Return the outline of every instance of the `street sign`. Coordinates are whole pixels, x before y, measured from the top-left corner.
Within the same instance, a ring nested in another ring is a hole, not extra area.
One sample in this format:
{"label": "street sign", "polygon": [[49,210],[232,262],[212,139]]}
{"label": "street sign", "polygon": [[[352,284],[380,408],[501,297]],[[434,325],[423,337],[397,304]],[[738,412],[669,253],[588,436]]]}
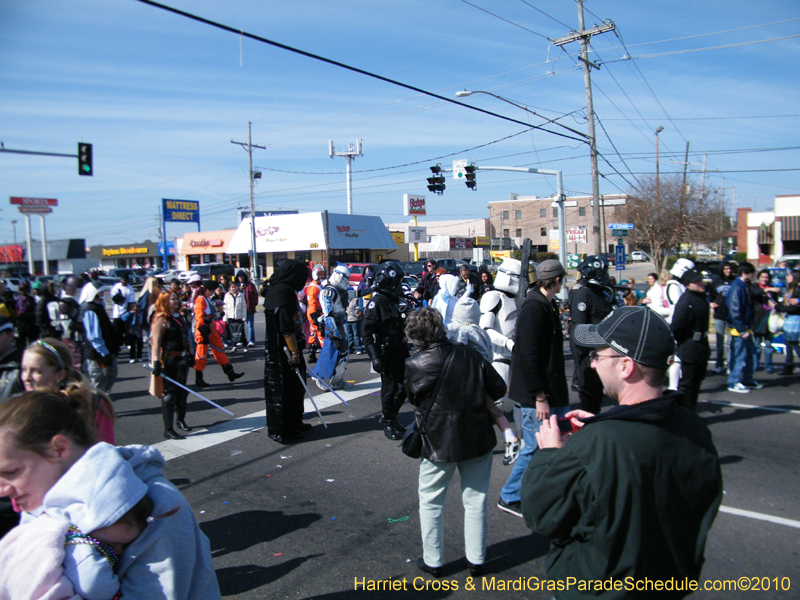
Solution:
{"label": "street sign", "polygon": [[625,251],[625,245],[616,245],[615,248],[615,267],[617,271],[625,270],[625,264],[626,260]]}
{"label": "street sign", "polygon": [[466,173],[465,168],[469,162],[466,160],[452,160],[453,173],[453,177],[456,181],[460,180],[464,180]]}
{"label": "street sign", "polygon": [[608,228],[614,230],[620,229],[625,230],[625,229],[630,230],[634,228],[632,223],[613,223],[608,225]]}
{"label": "street sign", "polygon": [[627,237],[628,235],[628,230],[622,229],[616,229],[612,230],[612,236],[615,237]]}

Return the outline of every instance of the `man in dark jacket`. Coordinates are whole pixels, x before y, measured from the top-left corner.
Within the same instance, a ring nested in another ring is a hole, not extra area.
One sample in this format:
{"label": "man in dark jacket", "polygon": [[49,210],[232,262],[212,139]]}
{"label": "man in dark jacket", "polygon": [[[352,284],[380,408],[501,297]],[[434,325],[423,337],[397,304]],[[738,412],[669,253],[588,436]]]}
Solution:
{"label": "man in dark jacket", "polygon": [[710,351],[708,339],[708,330],[710,309],[704,286],[702,273],[694,270],[687,270],[681,278],[681,283],[687,288],[676,304],[670,325],[671,330],[677,343],[677,352],[681,365],[681,373],[678,388],[683,394],[683,405],[695,411],[701,384],[706,375]]}
{"label": "man in dark jacket", "polygon": [[117,356],[120,349],[120,344],[104,305],[102,294],[109,289],[105,286],[93,283],[88,285],[87,290],[83,293],[85,300],[81,305],[81,320],[85,329],[84,352],[88,364],[87,368],[88,374],[93,386],[97,389],[108,394],[116,381],[118,374]]}
{"label": "man in dark jacket", "polygon": [[255,314],[257,309],[259,293],[252,281],[249,280],[247,274],[244,270],[240,270],[237,275],[237,279],[239,282],[239,286],[245,296],[245,300],[247,309],[247,313],[246,318],[248,330],[247,334],[248,338],[247,348],[255,346]]}
{"label": "man in dark jacket", "polygon": [[521,518],[520,491],[522,477],[534,453],[537,449],[536,434],[542,422],[547,420],[552,413],[562,418],[569,409],[569,400],[566,380],[562,330],[557,307],[553,299],[562,287],[566,273],[560,262],[554,259],[547,259],[536,267],[537,286],[529,292],[517,320],[516,341],[512,354],[509,398],[521,405],[524,447],[514,465],[507,482],[501,491],[498,508]]}
{"label": "man in dark jacket", "polygon": [[417,290],[422,296],[422,299],[429,302],[434,298],[438,290],[438,285],[436,277],[436,272],[438,264],[436,260],[432,259],[428,259],[425,270],[422,274],[420,280]]}
{"label": "man in dark jacket", "polygon": [[[658,592],[671,598],[687,596],[700,576],[706,539],[722,499],[722,479],[719,458],[708,427],[698,415],[675,402],[679,392],[662,393],[662,385],[675,344],[666,321],[647,307],[624,307],[616,310],[598,325],[578,325],[571,334],[583,345],[592,348],[592,361],[610,397],[621,404],[596,417],[582,410],[567,413],[578,432],[562,435],[554,417],[541,426],[536,440],[540,446],[522,480],[522,506],[527,526],[552,541],[547,560],[547,580],[564,582],[563,589],[554,590],[555,598],[651,598],[655,594],[646,582],[673,580],[673,592]],[[604,588],[610,581],[622,588]],[[567,587],[567,577],[575,583]]]}
{"label": "man in dark jacket", "polygon": [[714,318],[716,342],[716,362],[713,371],[718,374],[726,374],[725,359],[725,355],[726,341],[729,341],[731,336],[727,332],[727,322],[726,324],[727,313],[726,302],[731,283],[735,280],[736,276],[732,272],[732,265],[727,261],[722,263],[720,270],[720,276],[710,284],[713,290],[709,297],[713,298],[713,302],[711,306],[714,310]]}
{"label": "man in dark jacket", "polygon": [[729,359],[730,371],[728,377],[728,391],[739,393],[749,393],[751,389],[760,389],[764,386],[754,380],[753,375],[758,352],[754,342],[753,327],[753,310],[749,287],[756,268],[750,263],[744,262],[738,265],[738,278],[731,284],[726,301],[728,330],[732,337],[731,344],[731,354]]}

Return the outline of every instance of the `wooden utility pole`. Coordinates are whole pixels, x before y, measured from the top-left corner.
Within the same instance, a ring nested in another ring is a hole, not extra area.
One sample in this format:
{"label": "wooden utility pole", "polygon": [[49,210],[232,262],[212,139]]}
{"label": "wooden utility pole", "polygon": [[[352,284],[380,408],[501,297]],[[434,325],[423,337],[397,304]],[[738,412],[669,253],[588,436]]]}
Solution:
{"label": "wooden utility pole", "polygon": [[593,35],[604,33],[615,29],[614,23],[608,20],[602,25],[593,28],[585,31],[583,5],[583,0],[577,0],[578,7],[579,31],[574,31],[566,36],[553,41],[553,44],[560,47],[571,42],[578,41],[581,46],[581,54],[579,58],[583,65],[587,104],[587,114],[589,134],[592,184],[593,210],[593,235],[595,244],[595,254],[601,253],[600,202],[595,129],[591,82],[591,68],[600,69],[599,65],[591,62],[588,57],[589,43]]}

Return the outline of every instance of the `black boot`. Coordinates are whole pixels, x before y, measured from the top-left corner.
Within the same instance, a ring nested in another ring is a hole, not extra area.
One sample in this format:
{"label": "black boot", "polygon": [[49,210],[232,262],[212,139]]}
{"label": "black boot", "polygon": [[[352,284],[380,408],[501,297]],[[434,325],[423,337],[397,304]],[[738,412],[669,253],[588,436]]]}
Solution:
{"label": "black boot", "polygon": [[182,431],[188,432],[192,431],[192,427],[190,427],[186,424],[185,419],[178,418],[176,422],[177,428]]}
{"label": "black boot", "polygon": [[185,438],[174,430],[173,425],[174,414],[175,408],[173,402],[169,398],[165,398],[165,401],[162,401],[162,413],[164,424],[164,435],[166,439],[180,440]]}
{"label": "black boot", "polygon": [[205,381],[203,375],[202,371],[195,370],[195,386],[201,388],[208,387],[211,385]]}
{"label": "black boot", "polygon": [[313,344],[309,346],[309,354],[307,362],[310,364],[316,363],[317,361],[316,353],[317,351],[317,345]]}
{"label": "black boot", "polygon": [[230,382],[232,382],[244,376],[244,373],[235,373],[232,363],[228,363],[224,365],[223,364],[222,368],[224,372],[227,376]]}
{"label": "black boot", "polygon": [[401,440],[403,437],[403,433],[396,426],[396,422],[394,418],[384,418],[384,433],[387,438],[391,440]]}

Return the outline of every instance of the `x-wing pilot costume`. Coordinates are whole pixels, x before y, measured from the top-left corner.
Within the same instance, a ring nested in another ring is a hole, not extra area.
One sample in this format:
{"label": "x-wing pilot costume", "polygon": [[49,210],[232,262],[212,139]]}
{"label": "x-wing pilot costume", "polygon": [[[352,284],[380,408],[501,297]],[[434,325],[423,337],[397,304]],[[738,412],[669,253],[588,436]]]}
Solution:
{"label": "x-wing pilot costume", "polygon": [[[348,295],[350,271],[345,265],[339,264],[331,273],[320,294],[320,302],[324,321],[326,343],[334,343],[339,352],[339,356],[334,373],[330,379],[330,386],[334,389],[340,389],[354,387],[343,379],[347,364],[348,352],[348,344],[345,330],[346,310],[349,300]],[[321,389],[328,389],[323,386],[318,382]]]}
{"label": "x-wing pilot costume", "polygon": [[[494,289],[483,294],[480,301],[481,318],[480,325],[488,334],[492,342],[493,350],[493,366],[507,384],[509,380],[509,372],[516,328],[516,321],[518,313],[515,297],[519,289],[521,278],[521,261],[511,258],[505,258],[498,269],[494,283]],[[514,406],[514,425],[517,437],[522,440],[522,419],[521,408]],[[498,406],[502,406],[506,398],[506,396],[497,401]]]}
{"label": "x-wing pilot costume", "polygon": [[312,280],[306,287],[307,306],[306,313],[309,322],[310,332],[308,336],[309,358],[308,363],[315,363],[317,359],[316,354],[317,350],[322,348],[324,341],[324,335],[319,320],[322,316],[321,302],[320,297],[326,274],[324,266],[318,264],[313,267],[312,272]]}
{"label": "x-wing pilot costume", "polygon": [[388,439],[397,440],[401,439],[406,429],[397,422],[396,417],[406,397],[403,385],[405,370],[405,361],[409,356],[404,330],[405,323],[404,314],[401,309],[403,272],[397,264],[389,262],[382,265],[377,273],[373,287],[374,293],[372,298],[365,307],[362,322],[362,331],[361,344],[365,347],[372,362],[373,369],[381,375],[381,400],[385,435]]}
{"label": "x-wing pilot costume", "polygon": [[[578,266],[580,280],[570,289],[569,304],[573,328],[575,325],[600,323],[613,309],[613,294],[608,273],[608,264],[604,256],[592,255],[585,258]],[[574,362],[574,383],[577,387],[582,409],[596,415],[600,412],[603,395],[603,385],[598,375],[591,365],[590,349],[576,344],[570,335],[570,348]]]}

